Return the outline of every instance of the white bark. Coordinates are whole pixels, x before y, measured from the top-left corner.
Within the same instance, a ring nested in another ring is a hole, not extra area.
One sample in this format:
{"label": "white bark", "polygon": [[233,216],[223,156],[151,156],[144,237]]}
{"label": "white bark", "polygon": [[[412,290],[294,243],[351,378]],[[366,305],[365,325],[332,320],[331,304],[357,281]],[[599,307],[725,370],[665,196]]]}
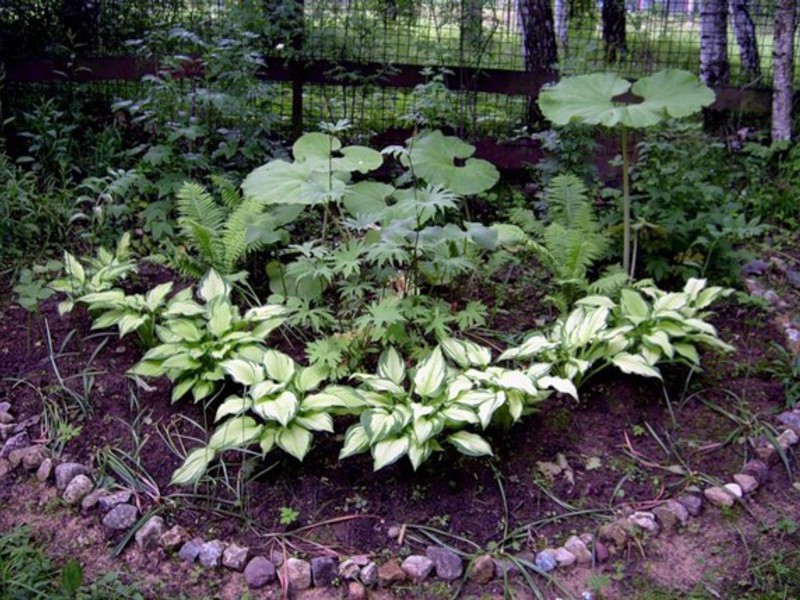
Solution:
{"label": "white bark", "polygon": [[556,36],[558,44],[562,52],[566,51],[569,39],[568,24],[569,4],[569,0],[555,0],[554,7],[554,12]]}
{"label": "white bark", "polygon": [[755,26],[750,14],[750,0],[729,0],[729,6],[731,21],[739,50],[739,54],[742,68],[747,76],[751,78],[758,77],[761,72]]}
{"label": "white bark", "polygon": [[791,124],[792,126],[791,114],[793,95],[793,67],[795,16],[795,0],[777,0],[775,19],[773,63],[772,141],[790,140],[792,136]]}
{"label": "white bark", "polygon": [[730,71],[727,49],[727,0],[702,0],[700,19],[700,77],[703,82],[711,86],[728,82]]}

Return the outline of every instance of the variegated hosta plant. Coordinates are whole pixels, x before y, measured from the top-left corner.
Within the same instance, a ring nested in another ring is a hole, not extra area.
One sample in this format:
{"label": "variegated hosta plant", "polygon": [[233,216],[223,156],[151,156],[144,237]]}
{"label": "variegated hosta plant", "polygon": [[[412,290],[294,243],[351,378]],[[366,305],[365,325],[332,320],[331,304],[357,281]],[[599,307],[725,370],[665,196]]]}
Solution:
{"label": "variegated hosta plant", "polygon": [[697,348],[698,344],[729,352],[733,348],[719,339],[715,328],[705,320],[709,315],[707,308],[718,299],[729,294],[731,290],[718,287],[706,287],[706,279],[689,279],[682,292],[665,292],[646,282],[629,289],[622,290],[617,302],[605,296],[591,296],[579,301],[575,309],[565,318],[559,319],[547,334],[536,333],[528,337],[522,345],[509,349],[500,356],[500,360],[537,361],[553,363],[557,371],[578,385],[588,376],[609,365],[614,365],[625,373],[661,378],[661,374],[656,365],[661,362],[683,362],[696,369],[701,364]]}
{"label": "variegated hosta plant", "polygon": [[244,387],[244,394],[227,398],[217,409],[215,421],[218,425],[207,446],[193,450],[188,454],[184,463],[173,475],[172,483],[181,485],[194,482],[203,474],[212,460],[222,451],[259,444],[263,457],[276,447],[302,461],[312,446],[314,431],[333,432],[333,414],[338,411],[351,412],[362,407],[363,403],[359,393],[348,387],[332,385],[320,392],[314,393],[327,377],[327,373],[318,366],[300,367],[290,356],[268,348],[260,360],[232,359],[220,363],[223,371]]}
{"label": "variegated hosta plant", "polygon": [[242,315],[230,298],[231,287],[212,269],[202,281],[199,290],[200,303],[189,297],[170,303],[163,315],[164,323],[154,328],[161,343],[147,352],[129,372],[133,375],[149,377],[167,376],[173,383],[172,400],[176,401],[191,391],[195,403],[220,390],[225,374],[222,364],[226,359],[239,358],[261,359],[264,349],[263,341],[272,331],[283,323],[288,311],[283,306],[268,305],[251,308]]}
{"label": "variegated hosta plant", "polygon": [[[573,389],[568,381],[544,378],[538,379],[532,374],[489,366],[492,355],[488,349],[468,341],[446,339],[409,373],[401,356],[394,348],[388,348],[380,357],[376,374],[357,373],[352,377],[362,382],[361,393],[366,405],[358,423],[348,429],[340,459],[369,450],[373,457],[373,466],[376,471],[407,455],[415,470],[435,451],[442,449],[439,441],[442,436],[459,451],[470,456],[492,455],[491,447],[484,438],[465,429],[479,424],[485,430],[499,410],[504,408],[514,421],[548,394],[541,388],[549,386]],[[455,363],[455,367],[448,364],[445,355]]]}

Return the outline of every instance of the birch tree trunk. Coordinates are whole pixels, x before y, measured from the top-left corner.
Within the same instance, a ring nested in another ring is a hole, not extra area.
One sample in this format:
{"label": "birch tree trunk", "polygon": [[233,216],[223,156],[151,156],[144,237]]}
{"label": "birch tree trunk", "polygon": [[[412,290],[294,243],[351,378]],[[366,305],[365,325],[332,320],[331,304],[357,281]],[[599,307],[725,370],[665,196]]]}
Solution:
{"label": "birch tree trunk", "polygon": [[602,32],[607,63],[608,62],[612,63],[622,59],[626,51],[626,29],[625,0],[604,0],[601,13],[602,27]]}
{"label": "birch tree trunk", "polygon": [[[530,72],[551,73],[556,73],[558,58],[553,13],[550,0],[517,0],[520,27],[523,40],[523,47],[525,70]],[[544,122],[544,118],[540,111],[536,102],[536,98],[532,96],[529,100],[528,107],[528,119],[530,124],[540,124]]]}
{"label": "birch tree trunk", "polygon": [[773,141],[790,140],[792,136],[792,122],[791,117],[793,94],[793,67],[795,16],[795,0],[777,0],[775,18],[773,64],[772,140]]}
{"label": "birch tree trunk", "polygon": [[569,0],[555,0],[554,4],[555,8],[555,28],[558,45],[563,52],[567,50],[569,38],[568,24],[569,6]]}
{"label": "birch tree trunk", "polygon": [[727,0],[702,0],[700,19],[700,77],[703,82],[710,86],[727,83],[730,75],[730,68],[727,50]]}
{"label": "birch tree trunk", "polygon": [[755,26],[750,14],[749,0],[729,0],[729,9],[735,36],[737,41],[742,69],[750,79],[758,77],[761,73]]}

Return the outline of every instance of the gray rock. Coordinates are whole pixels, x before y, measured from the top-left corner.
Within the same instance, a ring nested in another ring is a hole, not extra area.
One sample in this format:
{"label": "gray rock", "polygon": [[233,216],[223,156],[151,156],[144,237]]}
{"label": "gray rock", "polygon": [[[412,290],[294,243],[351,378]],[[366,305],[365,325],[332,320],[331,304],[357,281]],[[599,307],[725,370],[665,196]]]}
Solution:
{"label": "gray rock", "polygon": [[798,443],[798,434],[794,432],[791,428],[785,430],[777,437],[777,441],[781,448],[785,450],[794,445]]}
{"label": "gray rock", "polygon": [[54,464],[52,458],[46,458],[39,466],[36,473],[36,477],[38,481],[42,483],[46,483],[50,478],[53,472]]}
{"label": "gray rock", "polygon": [[780,414],[777,418],[780,423],[789,428],[799,435],[800,435],[800,412],[794,411],[786,412]]}
{"label": "gray rock", "polygon": [[481,555],[475,558],[471,566],[469,577],[478,584],[487,584],[494,576],[494,563],[492,557],[488,555]]}
{"label": "gray rock", "polygon": [[107,494],[98,499],[98,504],[101,511],[106,512],[121,504],[128,503],[131,498],[132,494],[130,490],[122,490],[117,492]]}
{"label": "gray rock", "polygon": [[49,455],[49,451],[46,447],[39,445],[35,445],[15,450],[10,453],[8,458],[13,467],[17,467],[21,464],[26,470],[31,471],[36,470]]}
{"label": "gray rock", "polygon": [[404,582],[406,579],[406,575],[396,560],[391,560],[378,567],[378,582],[381,587],[389,587],[395,584]]}
{"label": "gray rock", "polygon": [[733,478],[736,484],[738,484],[744,494],[748,494],[754,492],[759,486],[759,484],[755,477],[747,474],[741,473],[733,474]]}
{"label": "gray rock", "polygon": [[362,583],[366,586],[370,587],[376,585],[378,582],[378,565],[374,562],[370,562],[361,568],[360,573],[360,579]]}
{"label": "gray rock", "polygon": [[28,428],[36,425],[40,422],[41,418],[39,415],[34,415],[14,425],[13,433],[20,433],[24,431]]}
{"label": "gray rock", "polygon": [[558,565],[558,561],[556,557],[556,551],[552,549],[545,549],[536,554],[535,565],[540,571],[547,573],[555,570]]}
{"label": "gray rock", "polygon": [[782,304],[783,302],[781,298],[776,291],[769,289],[764,294],[764,299],[772,306],[777,306]]}
{"label": "gray rock", "polygon": [[222,561],[223,566],[236,571],[241,571],[245,568],[249,554],[249,548],[238,545],[232,542],[225,550],[223,554]]}
{"label": "gray rock", "polygon": [[739,500],[743,497],[743,493],[742,489],[738,484],[734,483],[726,483],[723,487],[732,495]]}
{"label": "gray rock", "polygon": [[787,282],[792,286],[796,288],[800,288],[800,272],[793,270],[787,270],[785,274]]}
{"label": "gray rock", "polygon": [[252,589],[259,589],[276,580],[276,568],[273,562],[262,556],[257,556],[250,560],[244,570],[244,576],[247,586]]}
{"label": "gray rock", "polygon": [[178,554],[180,559],[183,561],[192,564],[199,556],[201,547],[203,544],[203,540],[196,538],[183,544]]}
{"label": "gray rock", "polygon": [[713,486],[704,490],[704,494],[710,503],[716,506],[723,507],[729,507],[733,506],[735,502],[735,498],[729,491],[722,487]]}
{"label": "gray rock", "polygon": [[514,561],[505,559],[494,558],[494,576],[499,579],[510,578],[519,574],[519,569]]}
{"label": "gray rock", "polygon": [[1,402],[0,403],[0,413],[8,413],[10,410],[11,406],[9,402],[5,401]]}
{"label": "gray rock", "polygon": [[456,553],[446,548],[437,546],[428,546],[426,550],[426,555],[434,564],[437,577],[447,581],[454,580],[462,576],[463,572],[463,561]]}
{"label": "gray rock", "polygon": [[594,546],[594,552],[597,563],[604,563],[608,561],[609,557],[609,552],[607,548],[603,543],[599,541],[595,541]]}
{"label": "gray rock", "polygon": [[420,582],[426,579],[433,570],[435,565],[433,561],[426,556],[418,555],[411,555],[404,560],[401,566],[402,570],[415,582]]}
{"label": "gray rock", "polygon": [[11,452],[30,446],[30,439],[28,435],[25,431],[21,432],[8,438],[0,451],[0,458],[8,459]]}
{"label": "gray rock", "polygon": [[59,464],[55,469],[55,474],[56,486],[58,490],[65,490],[72,479],[78,475],[90,475],[90,470],[85,465],[73,462]]}
{"label": "gray rock", "polygon": [[285,573],[290,590],[296,591],[305,590],[311,586],[312,580],[311,566],[307,561],[295,558],[288,558],[282,568],[282,572]]}
{"label": "gray rock", "polygon": [[395,525],[391,526],[390,526],[387,532],[389,538],[392,539],[396,539],[400,536],[402,529],[400,526]]}
{"label": "gray rock", "polygon": [[0,459],[0,479],[10,472],[11,470],[11,466],[8,460],[4,459]]}
{"label": "gray rock", "polygon": [[760,259],[756,259],[745,264],[742,270],[743,275],[748,276],[760,276],[766,273],[769,267],[768,263]]}
{"label": "gray rock", "polygon": [[339,577],[344,580],[356,580],[359,576],[361,568],[353,559],[347,559],[340,564],[338,569]]}
{"label": "gray rock", "polygon": [[220,566],[223,553],[225,549],[225,544],[219,540],[212,540],[201,544],[198,559],[201,565],[207,568],[216,568]]}
{"label": "gray rock", "polygon": [[622,522],[618,520],[611,523],[604,523],[599,529],[599,536],[602,540],[611,541],[617,546],[622,546],[625,544],[628,537],[628,530],[627,526],[623,526]]}
{"label": "gray rock", "polygon": [[99,499],[109,494],[108,490],[102,488],[98,488],[89,494],[82,500],[81,507],[83,511],[88,511],[97,506]]}
{"label": "gray rock", "polygon": [[15,426],[12,424],[0,424],[0,440],[4,441],[8,439],[14,432]]}
{"label": "gray rock", "polygon": [[136,507],[130,504],[120,504],[107,513],[102,520],[103,525],[109,529],[119,531],[128,529],[134,525],[138,517],[138,511]]}
{"label": "gray rock", "polygon": [[15,418],[10,413],[6,412],[0,412],[0,424],[6,425],[10,425],[15,423]]}
{"label": "gray rock", "polygon": [[159,540],[166,530],[166,524],[161,516],[153,516],[144,523],[135,533],[135,541],[138,547],[142,550],[148,550],[158,546]]}
{"label": "gray rock", "polygon": [[364,586],[360,583],[356,581],[351,581],[348,586],[347,596],[348,600],[367,600],[368,596],[367,592]]}
{"label": "gray rock", "polygon": [[641,529],[653,535],[657,535],[659,531],[659,527],[656,521],[655,515],[652,512],[638,511],[628,517],[629,522],[635,525]]}
{"label": "gray rock", "polygon": [[329,587],[338,579],[338,563],[335,558],[327,556],[315,557],[311,560],[311,569],[313,585],[320,588]]}
{"label": "gray rock", "polygon": [[674,530],[683,525],[688,521],[689,515],[688,511],[684,505],[674,500],[670,500],[665,503],[656,507],[653,511],[660,525],[667,530]]}
{"label": "gray rock", "polygon": [[285,557],[283,551],[278,549],[274,549],[270,551],[270,560],[276,567],[280,567],[283,563]]}
{"label": "gray rock", "polygon": [[184,543],[189,537],[188,532],[182,527],[178,525],[175,525],[164,533],[159,539],[159,545],[167,551],[173,551]]}
{"label": "gray rock", "polygon": [[71,505],[77,504],[92,491],[94,485],[91,479],[85,475],[80,474],[73,478],[68,485],[63,494],[63,499],[66,504]]}
{"label": "gray rock", "polygon": [[573,554],[563,547],[555,548],[555,558],[557,562],[559,567],[567,567],[571,566],[576,563],[577,557]]}
{"label": "gray rock", "polygon": [[693,494],[685,494],[687,495],[680,496],[678,500],[684,507],[690,516],[697,516],[701,515],[703,502],[701,497]]}
{"label": "gray rock", "polygon": [[585,543],[578,536],[571,536],[564,545],[565,549],[575,556],[576,560],[579,565],[589,565],[593,563],[593,558]]}

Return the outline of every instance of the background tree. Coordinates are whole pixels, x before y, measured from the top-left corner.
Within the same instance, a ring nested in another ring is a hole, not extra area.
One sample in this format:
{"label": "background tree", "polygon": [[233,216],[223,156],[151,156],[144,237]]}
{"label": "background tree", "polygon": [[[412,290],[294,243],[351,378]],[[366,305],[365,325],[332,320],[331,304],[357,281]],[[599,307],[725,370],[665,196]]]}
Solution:
{"label": "background tree", "polygon": [[750,0],[729,0],[729,7],[732,25],[739,49],[741,66],[747,77],[752,79],[760,76],[761,72],[755,26],[750,13]]}
{"label": "background tree", "polygon": [[794,37],[796,18],[796,0],[777,0],[775,17],[773,63],[772,141],[790,140],[792,136],[792,121],[791,117],[793,98],[793,71]]}
{"label": "background tree", "polygon": [[603,0],[601,15],[602,25],[602,30],[606,59],[607,61],[612,63],[622,59],[626,51],[626,21],[625,0]]}
{"label": "background tree", "polygon": [[[517,0],[520,26],[523,40],[523,49],[525,69],[529,72],[537,72],[545,75],[557,73],[558,57],[552,6],[550,0]],[[528,120],[530,124],[543,124],[544,118],[533,95],[529,98],[528,109]]]}
{"label": "background tree", "polygon": [[730,76],[730,68],[727,49],[727,0],[703,0],[701,5],[700,24],[700,76],[702,81],[710,86],[728,83]]}

